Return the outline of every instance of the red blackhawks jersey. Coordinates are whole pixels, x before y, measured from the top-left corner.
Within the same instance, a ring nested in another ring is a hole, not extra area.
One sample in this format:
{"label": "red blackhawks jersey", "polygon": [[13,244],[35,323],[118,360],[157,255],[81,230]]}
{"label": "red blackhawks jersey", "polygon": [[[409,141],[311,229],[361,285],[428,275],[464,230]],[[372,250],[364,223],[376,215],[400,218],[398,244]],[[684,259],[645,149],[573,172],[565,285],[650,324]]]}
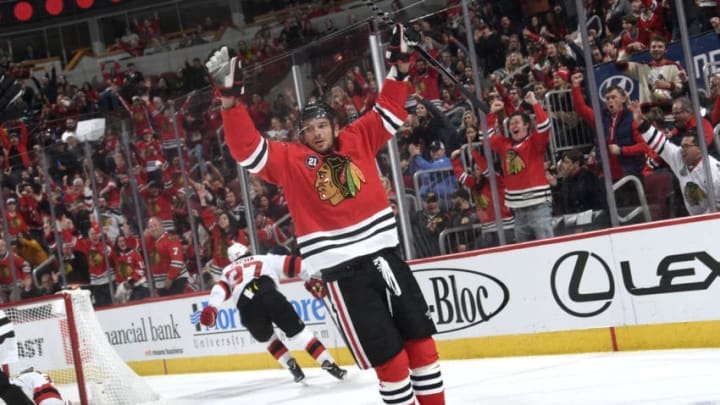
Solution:
{"label": "red blackhawks jersey", "polygon": [[[476,206],[479,221],[482,225],[482,230],[492,231],[496,229],[496,217],[493,202],[491,186],[489,181],[480,181],[474,176],[466,171],[462,166],[461,158],[452,159],[452,164],[454,173],[459,182],[471,190],[471,194]],[[482,154],[479,153],[476,149],[472,149],[472,156],[481,173],[482,177],[487,179],[489,175],[487,162]],[[509,226],[515,222],[512,214],[505,204],[504,195],[499,194],[501,216],[503,221],[503,227]],[[496,181],[498,192],[504,191],[505,187],[503,177],[496,173]]]}
{"label": "red blackhawks jersey", "polygon": [[278,255],[255,255],[244,257],[231,263],[224,268],[220,280],[213,286],[208,301],[208,305],[216,307],[228,299],[233,298],[233,303],[237,303],[241,295],[246,294],[247,298],[252,299],[251,292],[245,292],[245,286],[250,282],[262,276],[267,276],[271,278],[277,286],[279,282],[279,276],[283,274],[290,277],[300,274],[301,260],[298,256]]}
{"label": "red blackhawks jersey", "polygon": [[372,110],[340,131],[336,140],[336,150],[324,156],[300,143],[277,142],[262,137],[255,127],[244,105],[223,111],[226,141],[234,158],[244,167],[268,181],[283,187],[289,211],[294,221],[298,244],[303,260],[312,273],[335,266],[359,256],[368,255],[385,248],[394,247],[399,243],[394,217],[378,174],[375,157],[379,149],[390,139],[406,118],[404,104],[408,92],[407,83],[387,78]]}
{"label": "red blackhawks jersey", "polygon": [[166,279],[174,280],[181,277],[188,278],[188,273],[185,264],[182,245],[179,236],[166,232],[156,239],[149,237],[146,238],[146,244],[148,251],[150,263],[150,271],[156,288],[161,288],[165,283]]}
{"label": "red blackhawks jersey", "polygon": [[503,163],[505,186],[505,203],[510,209],[529,207],[550,201],[552,196],[550,186],[545,175],[545,153],[549,140],[551,125],[546,113],[538,102],[533,107],[536,118],[536,129],[528,128],[529,134],[525,139],[518,143],[514,143],[509,133],[507,137],[496,134],[494,129],[497,115],[493,113],[487,115],[491,149],[503,157]]}
{"label": "red blackhawks jersey", "polygon": [[0,285],[10,286],[15,281],[22,281],[25,275],[30,275],[31,267],[27,261],[17,254],[13,254],[12,256],[15,274],[15,280],[13,280],[13,275],[11,269],[9,252],[6,252],[4,255],[0,256]]}
{"label": "red blackhawks jersey", "polygon": [[145,265],[142,257],[138,251],[133,249],[129,249],[125,252],[121,252],[119,251],[113,252],[113,262],[115,266],[115,279],[117,283],[121,283],[131,279],[137,282],[144,279],[145,275]]}
{"label": "red blackhawks jersey", "polygon": [[249,245],[249,241],[243,230],[238,230],[237,234],[233,235],[223,232],[217,222],[216,217],[211,209],[206,208],[202,210],[201,218],[206,228],[211,232],[212,248],[212,257],[208,267],[216,280],[221,277],[224,267],[230,263],[227,252],[229,246],[236,241],[245,245]]}
{"label": "red blackhawks jersey", "polygon": [[90,276],[90,285],[107,285],[110,281],[112,267],[111,258],[112,251],[110,247],[101,242],[95,243],[88,239],[77,239],[75,249],[81,251],[86,255],[88,262],[88,269]]}

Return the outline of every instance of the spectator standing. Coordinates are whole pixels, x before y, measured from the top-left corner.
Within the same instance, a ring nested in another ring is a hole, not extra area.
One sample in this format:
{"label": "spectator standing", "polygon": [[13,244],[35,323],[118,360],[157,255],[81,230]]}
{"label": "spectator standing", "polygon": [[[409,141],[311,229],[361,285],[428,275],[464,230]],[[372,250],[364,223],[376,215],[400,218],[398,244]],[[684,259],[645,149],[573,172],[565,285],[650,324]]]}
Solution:
{"label": "spectator standing", "polygon": [[473,39],[475,43],[475,49],[477,54],[481,61],[485,61],[481,65],[486,67],[486,71],[493,72],[504,67],[505,57],[505,49],[501,37],[497,33],[492,31],[490,27],[482,21],[473,32]]}
{"label": "spectator standing", "polygon": [[151,120],[154,110],[153,106],[146,103],[139,95],[131,95],[132,104],[128,104],[125,97],[118,94],[118,99],[131,116],[133,121],[134,132],[137,138],[142,138],[145,134],[154,132],[151,124]]}
{"label": "spectator standing", "polygon": [[124,73],[122,92],[123,97],[126,99],[130,99],[137,95],[139,95],[140,91],[140,87],[144,81],[144,76],[141,72],[137,70],[136,65],[131,62],[126,65],[126,69]]}
{"label": "spectator standing", "polygon": [[185,260],[183,252],[183,247],[179,237],[166,231],[161,220],[157,217],[150,217],[148,221],[147,227],[145,231],[145,238],[150,260],[150,271],[152,275],[155,287],[160,296],[176,295],[184,293],[188,284],[188,272],[185,266]]}
{"label": "spectator standing", "polygon": [[[605,138],[607,142],[609,166],[612,180],[616,181],[627,175],[635,175],[639,180],[643,178],[642,171],[645,164],[645,156],[647,148],[639,139],[639,134],[633,121],[632,114],[626,107],[627,95],[622,88],[615,86],[609,86],[605,91],[605,108],[602,115],[603,126],[607,132]],[[572,100],[578,114],[591,128],[595,128],[595,117],[593,112],[584,100],[581,86],[584,75],[578,72],[572,75]]]}
{"label": "spectator standing", "polygon": [[9,250],[5,239],[0,239],[0,302],[5,303],[9,303],[15,289],[19,286],[23,285],[25,278],[31,278],[31,265],[23,258],[15,253],[11,254]]}
{"label": "spectator standing", "polygon": [[150,291],[147,285],[145,266],[142,255],[137,250],[129,247],[127,238],[123,235],[119,235],[115,240],[115,245],[112,254],[112,263],[114,264],[115,276],[115,280],[117,287],[115,294],[115,303],[121,303],[143,299],[150,296]]}
{"label": "spectator standing", "polygon": [[441,110],[432,103],[417,94],[415,98],[418,102],[415,108],[418,126],[413,126],[411,138],[412,142],[423,146],[423,157],[427,160],[432,159],[430,155],[430,145],[434,142],[439,142],[450,147],[458,147],[462,142],[460,137],[456,136],[456,131],[446,116]]}
{"label": "spectator standing", "polygon": [[668,164],[680,183],[684,202],[689,215],[697,215],[711,212],[711,203],[714,207],[714,211],[720,210],[720,181],[720,161],[711,156],[707,157],[710,168],[715,196],[714,202],[709,200],[707,179],[702,152],[699,143],[699,134],[695,131],[688,131],[682,137],[680,147],[668,141],[664,134],[651,125],[644,117],[637,102],[632,102],[629,107],[644,141]]}
{"label": "spectator standing", "polygon": [[670,111],[672,99],[683,93],[683,84],[680,73],[684,74],[684,70],[679,63],[666,59],[667,41],[664,37],[656,35],[650,39],[650,51],[651,61],[646,63],[629,61],[629,53],[623,53],[619,56],[616,65],[619,69],[638,82],[639,88],[639,98],[645,109],[656,106],[661,107],[666,113]]}
{"label": "spectator standing", "polygon": [[90,289],[95,307],[105,306],[112,304],[112,297],[110,293],[110,283],[112,283],[112,251],[109,245],[104,242],[101,237],[102,229],[95,223],[88,231],[88,239],[77,239],[75,249],[83,252],[87,258],[89,264],[87,264],[90,277]]}
{"label": "spectator standing", "polygon": [[23,216],[17,208],[17,199],[14,197],[8,197],[5,202],[5,210],[6,208],[5,218],[8,227],[9,239],[14,240],[20,232],[29,233],[29,228]]}
{"label": "spectator standing", "polygon": [[[477,137],[477,128],[471,125],[467,127],[465,132],[468,143],[469,156],[464,156],[470,170],[465,170],[461,158],[463,149],[458,149],[452,152],[451,159],[454,173],[459,183],[468,188],[475,203],[478,219],[482,226],[482,245],[486,247],[499,245],[499,238],[497,234],[497,226],[492,193],[487,162],[482,153],[473,145]],[[506,229],[512,229],[514,222],[514,217],[505,204],[505,184],[501,171],[498,167],[495,172],[496,181],[503,226],[507,241],[513,241],[512,235],[507,235]],[[480,248],[480,243],[475,245]]]}
{"label": "spectator standing", "polygon": [[19,184],[21,172],[32,168],[28,152],[28,133],[26,124],[23,122],[18,122],[18,128],[10,132],[9,134],[5,131],[0,132],[0,139],[5,153],[4,169],[8,171],[9,175],[9,183],[10,187],[14,188]]}
{"label": "spectator standing", "polygon": [[407,147],[410,154],[410,173],[414,176],[416,172],[421,170],[425,171],[432,170],[432,172],[423,174],[421,178],[419,193],[422,197],[433,191],[440,199],[443,207],[447,209],[452,194],[457,189],[457,183],[452,173],[452,164],[446,153],[444,144],[440,141],[435,141],[429,145],[430,155],[430,160],[426,160],[420,153],[420,149],[417,145],[411,144]]}
{"label": "spectator standing", "polygon": [[[697,122],[691,101],[688,97],[683,96],[674,100],[672,106],[672,113],[675,123],[668,140],[679,146],[682,136],[691,131],[697,131]],[[702,118],[702,124],[705,140],[709,153],[717,158],[718,152],[715,148],[711,147],[713,144],[713,137],[714,133],[712,124],[706,118]]]}
{"label": "spectator standing", "polygon": [[528,92],[525,97],[525,102],[532,106],[536,119],[536,124],[532,125],[530,118],[526,113],[516,112],[510,115],[508,128],[510,133],[507,137],[497,134],[493,129],[497,120],[497,113],[504,110],[504,104],[499,101],[493,102],[488,118],[489,138],[492,150],[502,157],[505,183],[505,203],[513,212],[515,219],[514,233],[517,242],[543,239],[554,236],[552,220],[552,193],[544,172],[544,158],[550,135],[550,122],[546,113],[532,92]]}
{"label": "spectator standing", "polygon": [[205,196],[207,192],[203,186],[199,186],[198,193],[201,209],[200,215],[203,224],[210,234],[211,250],[212,257],[207,267],[209,271],[213,276],[216,281],[221,279],[223,268],[231,263],[227,255],[228,249],[234,242],[238,242],[244,245],[249,243],[247,236],[240,227],[235,217],[228,211],[222,211],[218,214],[215,210],[208,206]]}

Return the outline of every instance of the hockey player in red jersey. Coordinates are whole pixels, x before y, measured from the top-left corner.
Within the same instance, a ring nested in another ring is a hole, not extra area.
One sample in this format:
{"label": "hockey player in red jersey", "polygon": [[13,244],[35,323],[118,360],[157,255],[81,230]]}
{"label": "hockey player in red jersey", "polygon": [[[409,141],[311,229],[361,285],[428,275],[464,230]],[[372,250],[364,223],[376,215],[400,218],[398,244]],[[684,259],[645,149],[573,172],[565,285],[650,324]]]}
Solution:
{"label": "hockey player in red jersey", "polygon": [[374,368],[380,383],[380,395],[385,403],[433,405],[444,404],[444,391],[437,350],[432,336],[436,331],[420,288],[409,267],[395,252],[399,243],[396,223],[377,170],[375,157],[380,148],[394,135],[407,116],[404,106],[408,91],[407,83],[410,45],[402,25],[397,25],[391,41],[388,58],[392,64],[388,76],[372,110],[341,131],[331,109],[324,103],[309,104],[300,112],[300,143],[276,142],[262,137],[255,128],[241,97],[244,89],[239,58],[230,58],[226,47],[214,53],[207,64],[213,82],[221,95],[226,142],[234,158],[252,173],[283,187],[289,210],[295,223],[297,239],[304,265],[309,266],[314,277],[318,295],[325,294],[329,309],[359,367],[363,369]]}
{"label": "hockey player in red jersey", "polygon": [[323,344],[308,331],[292,305],[278,289],[278,278],[282,273],[291,278],[300,272],[301,259],[295,256],[279,255],[251,255],[245,245],[235,242],[228,249],[228,257],[232,262],[223,269],[221,277],[212,288],[208,305],[200,313],[200,324],[209,327],[214,327],[217,319],[217,306],[230,298],[236,303],[242,323],[258,342],[269,342],[267,349],[281,365],[291,372],[296,383],[302,381],[305,377],[302,370],[287,348],[273,331],[273,324],[280,328],[291,341],[301,346],[329,373],[339,379],[343,379],[347,371],[338,366]]}

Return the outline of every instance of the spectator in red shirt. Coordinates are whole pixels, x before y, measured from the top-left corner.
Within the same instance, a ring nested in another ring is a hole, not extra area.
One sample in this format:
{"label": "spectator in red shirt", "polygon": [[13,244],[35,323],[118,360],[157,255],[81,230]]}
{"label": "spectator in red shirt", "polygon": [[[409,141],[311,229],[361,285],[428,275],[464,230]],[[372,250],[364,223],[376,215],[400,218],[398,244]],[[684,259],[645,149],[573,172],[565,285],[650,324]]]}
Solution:
{"label": "spectator in red shirt", "polygon": [[28,233],[29,229],[27,224],[23,216],[17,209],[17,201],[14,197],[10,197],[5,201],[6,207],[6,219],[8,227],[8,231],[12,240],[21,232]]}
{"label": "spectator in red shirt", "polygon": [[256,126],[258,128],[262,130],[267,129],[269,124],[269,120],[271,113],[271,107],[263,98],[260,94],[254,93],[252,96],[252,101],[248,108],[248,111]]}
{"label": "spectator in red shirt", "polygon": [[119,235],[116,239],[113,251],[113,261],[115,268],[115,280],[117,284],[117,288],[115,296],[116,302],[120,303],[128,301],[133,301],[146,298],[150,296],[150,291],[147,285],[147,281],[145,273],[145,264],[141,254],[136,250],[131,248],[128,244],[127,238],[123,235]]}
{"label": "spectator in red shirt", "polygon": [[104,306],[112,304],[112,298],[110,292],[112,261],[112,252],[108,242],[103,241],[101,228],[97,224],[93,224],[88,231],[88,239],[78,238],[74,249],[84,253],[87,257],[90,280],[90,289],[93,299],[93,303],[95,307]]}
{"label": "spectator in red shirt", "polygon": [[145,231],[145,238],[150,260],[150,272],[153,278],[154,284],[157,291],[160,296],[176,295],[184,293],[188,284],[188,272],[185,266],[185,260],[183,252],[183,247],[179,237],[172,233],[166,232],[160,219],[156,217],[149,218],[147,227]]}
{"label": "spectator in red shirt", "polygon": [[[31,267],[28,262],[18,255],[9,251],[7,247],[7,243],[4,239],[0,239],[0,302],[5,303],[9,302],[13,290],[26,278],[30,278]],[[12,272],[14,268],[14,273]]]}

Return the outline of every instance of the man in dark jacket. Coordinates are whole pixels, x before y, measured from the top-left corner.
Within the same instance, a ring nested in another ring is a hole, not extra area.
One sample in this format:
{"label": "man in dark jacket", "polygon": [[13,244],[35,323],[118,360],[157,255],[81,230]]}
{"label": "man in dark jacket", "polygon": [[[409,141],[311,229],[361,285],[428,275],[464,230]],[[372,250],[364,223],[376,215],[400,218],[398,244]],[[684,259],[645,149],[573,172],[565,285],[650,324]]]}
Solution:
{"label": "man in dark jacket", "polygon": [[558,170],[557,177],[549,177],[553,192],[553,200],[556,205],[555,210],[556,214],[571,214],[585,211],[602,209],[605,205],[603,187],[599,179],[589,170],[585,166],[585,161],[583,153],[577,149],[573,149],[564,153]]}

